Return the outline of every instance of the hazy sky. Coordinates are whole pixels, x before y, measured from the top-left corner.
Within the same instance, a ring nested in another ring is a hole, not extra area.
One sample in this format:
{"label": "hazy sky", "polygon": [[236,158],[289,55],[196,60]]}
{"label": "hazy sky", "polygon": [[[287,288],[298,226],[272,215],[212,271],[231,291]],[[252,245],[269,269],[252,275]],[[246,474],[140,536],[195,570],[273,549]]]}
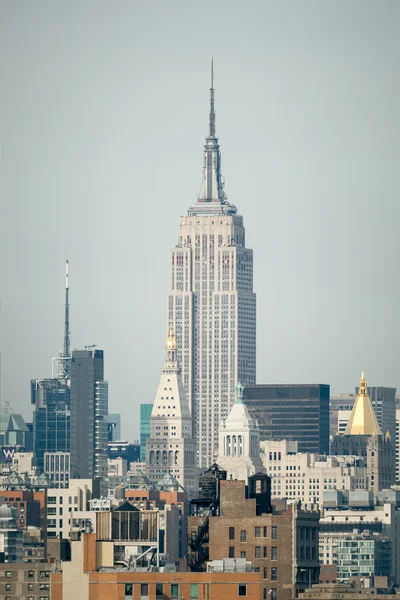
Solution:
{"label": "hazy sky", "polygon": [[31,419],[29,379],[51,376],[51,358],[61,349],[63,340],[64,260],[70,258],[72,348],[94,343],[104,350],[110,390],[110,411],[123,414],[123,435],[133,440],[139,433],[139,404],[154,399],[164,355],[170,247],[177,242],[179,218],[195,200],[201,177],[203,143],[207,132],[210,56],[214,55],[217,123],[227,195],[244,217],[248,246],[254,249],[255,275],[254,288],[257,293],[257,379],[259,383],[330,383],[333,393],[352,391],[363,368],[371,385],[400,386],[399,357],[400,155],[400,4],[397,0],[234,1],[109,1],[1,0],[0,49],[1,71],[1,168],[2,400]]}

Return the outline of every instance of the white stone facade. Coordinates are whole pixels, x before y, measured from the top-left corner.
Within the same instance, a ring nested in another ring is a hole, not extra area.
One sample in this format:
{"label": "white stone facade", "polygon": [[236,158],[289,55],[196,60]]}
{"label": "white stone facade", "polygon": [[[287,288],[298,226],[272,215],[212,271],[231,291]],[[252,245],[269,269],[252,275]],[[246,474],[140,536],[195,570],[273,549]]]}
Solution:
{"label": "white stone facade", "polygon": [[150,420],[150,436],[146,442],[146,476],[156,484],[167,473],[171,473],[187,491],[197,490],[198,484],[198,474],[196,452],[196,445],[192,435],[192,419],[177,360],[177,354],[175,337],[171,329],[166,346],[166,357],[155,399]]}
{"label": "white stone facade", "polygon": [[265,472],[260,453],[260,432],[257,424],[250,415],[246,406],[242,400],[242,387],[238,384],[237,391],[237,397],[235,402],[227,419],[222,421],[219,430],[219,452],[217,460],[218,465],[228,472],[228,478],[248,481],[247,480],[249,476],[259,472]]}
{"label": "white stone facade", "polygon": [[70,535],[70,530],[74,513],[78,511],[85,511],[89,509],[89,502],[92,497],[92,479],[70,479],[68,488],[61,489],[51,488],[47,489],[47,533],[48,537],[56,537],[68,539]]}
{"label": "white stone facade", "polygon": [[261,441],[261,448],[263,461],[267,474],[272,478],[271,489],[273,498],[284,498],[295,501],[300,500],[307,504],[322,504],[323,491],[331,489],[345,490],[366,489],[366,472],[364,467],[354,466],[354,457],[322,456],[316,454],[298,453],[293,453],[292,441],[283,440],[281,441]]}

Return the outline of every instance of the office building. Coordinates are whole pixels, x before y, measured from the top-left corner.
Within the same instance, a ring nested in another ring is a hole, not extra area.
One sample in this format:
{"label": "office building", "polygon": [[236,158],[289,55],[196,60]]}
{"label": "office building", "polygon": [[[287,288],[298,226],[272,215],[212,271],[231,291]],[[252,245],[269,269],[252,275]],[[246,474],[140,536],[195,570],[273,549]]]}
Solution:
{"label": "office building", "polygon": [[343,435],[337,435],[332,439],[331,450],[331,455],[346,455],[364,457],[366,461],[366,483],[365,488],[373,491],[375,497],[380,489],[388,489],[396,481],[395,444],[395,436],[392,442],[389,431],[383,435],[369,397],[368,388],[364,373],[362,373],[358,393],[347,425]]}
{"label": "office building", "polygon": [[121,415],[116,413],[111,414],[107,414],[104,419],[107,424],[108,434],[108,443],[118,441],[122,439],[121,434]]}
{"label": "office building", "polygon": [[243,480],[247,482],[249,476],[256,473],[265,472],[265,469],[261,459],[260,448],[260,432],[257,424],[249,414],[247,407],[243,402],[243,388],[239,382],[236,391],[236,400],[227,419],[222,420],[219,430],[219,447],[217,463],[223,469],[227,472],[228,478]]}
{"label": "office building", "polygon": [[108,459],[113,460],[119,458],[123,458],[125,461],[126,459],[128,470],[131,462],[140,462],[140,446],[137,442],[135,443],[130,443],[126,441],[116,441],[114,442],[109,442],[107,451]]}
{"label": "office building", "polygon": [[91,349],[74,350],[72,354],[71,371],[71,477],[84,479],[101,478],[107,478],[107,451],[108,435],[107,424],[104,419],[108,412],[108,384],[104,379],[104,358],[102,350]]}
{"label": "office building", "polygon": [[34,450],[36,458],[37,466],[41,473],[44,469],[44,456],[46,452],[69,452],[70,448],[70,381],[66,379],[37,379],[31,381],[31,402],[34,407],[33,423],[34,427]]}
{"label": "office building", "polygon": [[57,596],[51,592],[51,585],[50,574],[56,571],[57,565],[44,562],[28,563],[22,561],[22,557],[20,561],[13,563],[0,564],[0,598],[7,600],[50,600],[62,600],[62,596]]}
{"label": "office building", "polygon": [[93,496],[93,480],[89,479],[70,479],[69,484],[67,488],[49,488],[47,491],[47,504],[46,508],[47,516],[47,536],[50,538],[69,538],[72,521],[75,512],[89,510],[89,503]]}
{"label": "office building", "polygon": [[59,488],[67,488],[69,483],[70,475],[70,452],[53,452],[55,453],[46,452],[44,456],[44,473],[50,482],[52,487]]}
{"label": "office building", "polygon": [[236,207],[228,202],[221,172],[221,154],[215,126],[214,91],[212,79],[210,94],[209,130],[204,148],[203,173],[197,201],[189,209],[187,215],[181,217],[177,243],[170,251],[170,289],[167,308],[167,320],[176,333],[179,363],[182,369],[182,379],[193,417],[194,436],[198,446],[198,464],[201,469],[211,465],[218,444],[219,426],[222,419],[227,417],[234,402],[236,384],[240,381],[244,384],[254,384],[256,380],[256,299],[253,289],[253,252],[246,247],[243,217],[238,214]]}
{"label": "office building", "polygon": [[[396,415],[396,388],[380,386],[368,386],[368,394],[377,419],[378,423],[384,435],[388,430],[393,441],[395,439],[396,431],[395,425]],[[331,435],[334,436],[338,433],[343,433],[343,429],[346,425],[354,405],[357,393],[357,389],[355,394],[341,394],[331,397],[330,402],[330,423]]]}
{"label": "office building", "polygon": [[140,462],[145,463],[146,459],[146,441],[150,436],[150,420],[153,407],[153,404],[148,403],[146,404],[140,404]]}
{"label": "office building", "polygon": [[339,489],[346,489],[353,490],[366,488],[367,484],[366,458],[346,456],[331,456],[308,453],[297,453],[298,446],[297,442],[267,440],[261,443],[263,462],[267,473],[271,478],[272,498],[284,498],[294,502],[300,501],[306,504],[315,504],[321,506],[324,490]]}
{"label": "office building", "polygon": [[252,417],[258,421],[260,430],[261,440],[292,440],[298,442],[298,452],[329,454],[329,405],[330,389],[329,385],[311,384],[313,385],[249,385],[244,388],[243,399]]}
{"label": "office building", "polygon": [[[387,546],[386,541],[390,541],[390,558],[389,573],[374,573],[389,576],[390,583],[398,585],[400,578],[400,545],[399,541],[400,515],[400,492],[393,490],[384,490],[378,493],[378,497],[374,500],[373,493],[362,490],[351,491],[347,490],[329,490],[324,492],[320,523],[319,546],[319,553],[321,565],[338,567],[340,558],[338,554],[339,540],[343,541],[342,550],[343,554],[342,559],[351,545],[352,538],[354,537],[354,553],[353,562],[342,563],[342,567],[347,566],[353,566],[354,570],[336,577],[348,579],[348,576],[361,576],[359,572],[360,565],[357,550],[360,540],[370,541],[371,536],[385,540],[383,546]],[[364,556],[363,560],[372,560],[374,552],[365,552],[369,557]]]}
{"label": "office building", "polygon": [[162,370],[150,420],[150,436],[146,442],[146,475],[155,483],[162,479],[166,474],[172,474],[182,487],[188,491],[196,490],[198,485],[197,470],[196,444],[192,436],[192,418],[181,376],[181,370],[177,361],[177,347],[174,332],[170,329],[166,345],[165,363]]}

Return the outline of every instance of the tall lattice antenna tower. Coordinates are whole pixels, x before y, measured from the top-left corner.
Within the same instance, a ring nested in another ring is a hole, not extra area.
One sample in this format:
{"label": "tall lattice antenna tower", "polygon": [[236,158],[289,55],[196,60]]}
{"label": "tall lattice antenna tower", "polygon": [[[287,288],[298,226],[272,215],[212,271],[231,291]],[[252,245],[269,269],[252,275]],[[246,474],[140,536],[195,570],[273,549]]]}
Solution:
{"label": "tall lattice antenna tower", "polygon": [[70,380],[71,374],[71,353],[70,342],[69,319],[69,261],[66,259],[66,273],[65,296],[65,309],[64,332],[64,337],[63,350],[59,352],[59,356],[52,359],[52,377]]}

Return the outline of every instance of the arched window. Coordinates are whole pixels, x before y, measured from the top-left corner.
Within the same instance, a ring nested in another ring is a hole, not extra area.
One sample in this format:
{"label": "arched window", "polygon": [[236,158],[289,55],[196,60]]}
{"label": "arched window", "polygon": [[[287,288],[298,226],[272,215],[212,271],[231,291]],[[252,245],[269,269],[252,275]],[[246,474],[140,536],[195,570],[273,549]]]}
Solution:
{"label": "arched window", "polygon": [[155,453],[152,449],[150,452],[150,465],[154,465],[155,463]]}
{"label": "arched window", "polygon": [[179,451],[175,451],[175,465],[179,464],[178,463],[179,457]]}
{"label": "arched window", "polygon": [[173,465],[173,452],[171,449],[169,452],[169,465]]}
{"label": "arched window", "polygon": [[229,456],[230,456],[231,452],[231,438],[229,434],[226,439],[227,440],[226,447],[226,455]]}
{"label": "arched window", "polygon": [[232,456],[236,456],[237,449],[236,442],[236,435],[232,436]]}
{"label": "arched window", "polygon": [[241,435],[239,435],[238,438],[238,455],[241,456],[243,455],[243,439]]}
{"label": "arched window", "polygon": [[158,450],[156,453],[156,464],[159,465],[161,461],[161,452]]}

